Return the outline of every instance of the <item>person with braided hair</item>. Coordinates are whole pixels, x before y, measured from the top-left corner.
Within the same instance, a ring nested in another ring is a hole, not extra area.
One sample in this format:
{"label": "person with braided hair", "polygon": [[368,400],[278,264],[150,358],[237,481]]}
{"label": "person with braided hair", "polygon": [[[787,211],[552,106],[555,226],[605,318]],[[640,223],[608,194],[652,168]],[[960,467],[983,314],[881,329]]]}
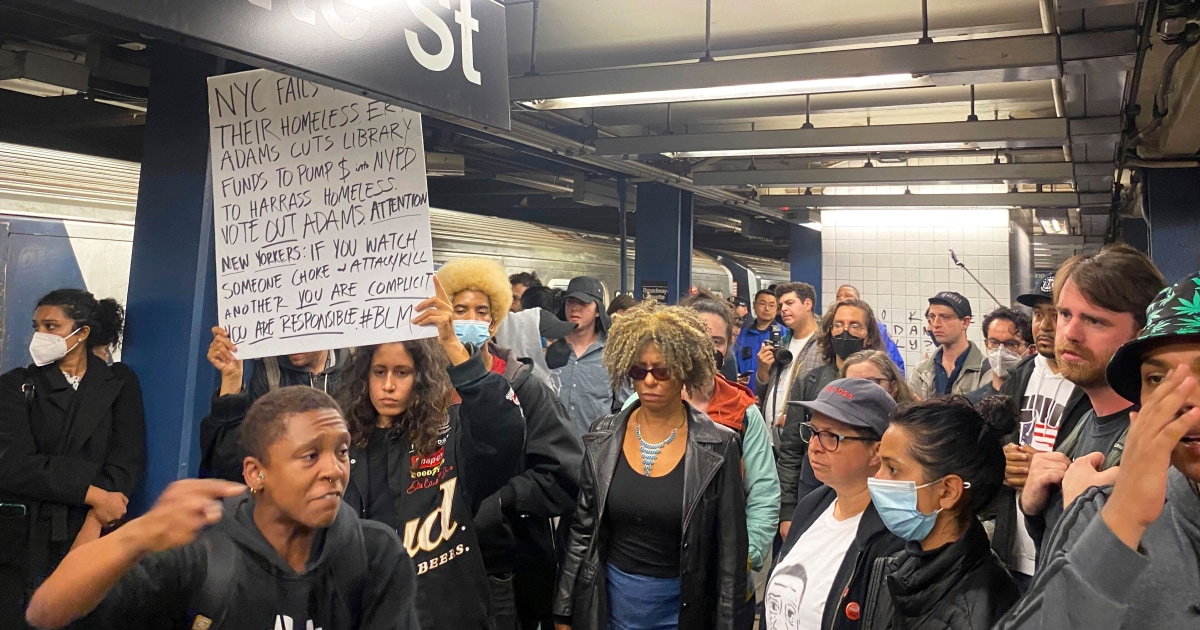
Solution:
{"label": "person with braided hair", "polygon": [[645,301],[613,321],[603,359],[614,389],[632,385],[639,399],[621,412],[598,419],[583,438],[585,451],[578,503],[563,562],[554,607],[557,629],[584,630],[611,628],[630,630],[670,628],[730,629],[746,588],[748,542],[738,436],[683,400],[683,388],[695,391],[711,385],[716,375],[713,343],[699,314],[691,309]]}

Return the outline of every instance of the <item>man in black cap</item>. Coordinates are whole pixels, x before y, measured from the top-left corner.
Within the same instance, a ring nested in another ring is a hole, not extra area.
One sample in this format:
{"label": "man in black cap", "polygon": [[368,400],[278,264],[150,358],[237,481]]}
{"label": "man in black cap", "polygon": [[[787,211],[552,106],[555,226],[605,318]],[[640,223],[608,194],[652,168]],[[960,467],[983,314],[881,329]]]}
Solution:
{"label": "man in black cap", "polygon": [[1015,367],[1000,393],[1011,398],[1021,410],[1017,430],[1010,436],[1004,449],[1007,462],[1004,486],[997,495],[995,527],[992,545],[999,558],[1005,562],[1023,594],[1027,589],[1035,569],[1036,547],[1025,526],[1024,517],[1016,506],[1016,497],[1024,485],[1033,453],[1053,450],[1058,433],[1068,433],[1091,408],[1090,398],[1060,373],[1055,355],[1055,338],[1057,315],[1053,302],[1054,274],[1036,282],[1031,292],[1017,296],[1017,302],[1032,309],[1032,325],[1037,353]]}
{"label": "man in black cap", "polygon": [[967,339],[966,332],[971,322],[972,309],[969,301],[958,292],[944,291],[928,299],[929,306],[926,312],[927,327],[940,347],[934,355],[917,366],[910,378],[910,386],[920,399],[953,394],[965,395],[977,389],[984,381],[989,368],[985,354],[972,342]]}
{"label": "man in black cap", "polygon": [[581,276],[571,280],[566,291],[562,319],[576,326],[573,332],[548,347],[546,357],[558,395],[570,417],[572,428],[579,437],[586,433],[595,420],[613,412],[618,400],[614,394],[609,376],[603,365],[602,359],[610,320],[605,311],[604,291],[602,283],[596,278]]}
{"label": "man in black cap", "polygon": [[852,378],[831,381],[812,401],[789,401],[812,412],[810,422],[801,425],[801,437],[808,445],[808,457],[821,486],[801,499],[792,516],[792,523],[766,589],[763,628],[826,628],[857,627],[860,614],[865,604],[875,561],[902,549],[903,541],[888,531],[872,504],[866,481],[880,468],[879,442],[897,405],[885,389],[868,380]]}
{"label": "man in black cap", "polygon": [[1030,630],[1072,628],[1140,629],[1145,628],[1196,628],[1200,610],[1200,440],[1200,273],[1194,273],[1159,293],[1146,310],[1145,326],[1137,338],[1122,345],[1106,366],[1106,383],[1123,399],[1139,405],[1133,417],[1120,466],[1098,473],[1106,457],[1098,451],[1077,459],[1068,470],[1062,486],[1070,507],[1042,549],[1043,559],[1031,590],[995,627],[999,630]]}

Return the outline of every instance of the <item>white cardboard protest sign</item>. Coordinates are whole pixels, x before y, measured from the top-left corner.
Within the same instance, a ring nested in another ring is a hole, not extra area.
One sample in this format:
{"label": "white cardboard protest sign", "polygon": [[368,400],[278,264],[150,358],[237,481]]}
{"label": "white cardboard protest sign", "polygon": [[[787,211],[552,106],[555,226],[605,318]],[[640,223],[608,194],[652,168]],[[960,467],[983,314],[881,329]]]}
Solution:
{"label": "white cardboard protest sign", "polygon": [[417,305],[434,293],[432,247],[421,118],[414,112],[262,69],[209,78],[208,90],[219,319],[244,359],[436,336],[435,328],[410,325]]}

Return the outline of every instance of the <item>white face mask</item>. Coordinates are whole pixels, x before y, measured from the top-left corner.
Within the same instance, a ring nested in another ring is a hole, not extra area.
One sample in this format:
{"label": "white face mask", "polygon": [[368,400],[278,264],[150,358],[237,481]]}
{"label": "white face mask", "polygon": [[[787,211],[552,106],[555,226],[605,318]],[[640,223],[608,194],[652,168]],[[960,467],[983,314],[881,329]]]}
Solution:
{"label": "white face mask", "polygon": [[[58,361],[64,357],[81,342],[78,341],[68,349],[65,337],[43,332],[35,332],[31,341],[29,349],[34,364],[40,367]],[[78,328],[66,337],[74,335],[82,328]]]}
{"label": "white face mask", "polygon": [[1002,346],[993,350],[988,350],[987,357],[991,368],[996,375],[1001,378],[1006,378],[1012,369],[1024,358]]}

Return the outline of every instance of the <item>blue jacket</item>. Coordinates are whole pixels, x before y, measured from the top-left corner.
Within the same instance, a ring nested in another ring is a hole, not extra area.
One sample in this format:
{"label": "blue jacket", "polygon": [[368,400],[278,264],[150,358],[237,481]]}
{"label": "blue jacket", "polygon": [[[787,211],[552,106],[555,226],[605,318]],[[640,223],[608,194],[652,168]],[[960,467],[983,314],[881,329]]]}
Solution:
{"label": "blue jacket", "polygon": [[886,324],[879,322],[878,325],[890,359],[894,362],[899,369],[902,376],[905,376],[905,363],[902,355],[899,349],[895,343],[891,338],[888,332]]}
{"label": "blue jacket", "polygon": [[738,368],[738,374],[752,373],[756,372],[758,360],[757,355],[763,343],[769,339],[771,327],[769,326],[764,330],[757,330],[753,323],[741,330],[736,340],[735,345],[736,350],[735,354]]}

